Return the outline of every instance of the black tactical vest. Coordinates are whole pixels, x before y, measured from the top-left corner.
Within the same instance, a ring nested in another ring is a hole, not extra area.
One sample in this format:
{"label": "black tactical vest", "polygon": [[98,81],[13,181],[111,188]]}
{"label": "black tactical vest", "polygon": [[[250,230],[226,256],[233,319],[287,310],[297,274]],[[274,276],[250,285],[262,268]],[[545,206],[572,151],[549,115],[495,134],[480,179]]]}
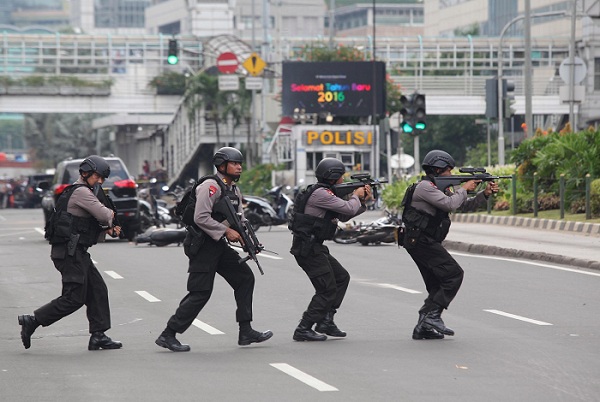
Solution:
{"label": "black tactical vest", "polygon": [[[435,241],[442,242],[448,234],[451,222],[448,213],[436,208],[436,214],[432,215],[416,209],[412,206],[412,197],[418,183],[415,183],[407,189],[401,204],[403,208],[402,221],[406,227],[407,233],[411,231],[418,236],[418,233],[423,233],[434,239]],[[426,177],[424,180],[428,180]]]}
{"label": "black tactical vest", "polygon": [[46,232],[45,236],[51,244],[56,244],[69,242],[71,235],[79,235],[78,244],[84,247],[88,247],[97,243],[98,237],[102,231],[100,223],[92,216],[86,218],[74,216],[67,212],[68,203],[73,193],[78,187],[85,186],[84,184],[71,185],[64,189],[57,201],[55,209],[50,218],[46,227]]}
{"label": "black tactical vest", "polygon": [[328,185],[321,183],[309,186],[298,194],[295,200],[291,218],[288,227],[294,234],[303,238],[309,239],[313,238],[319,241],[332,240],[338,226],[332,221],[340,215],[332,211],[327,211],[325,217],[321,218],[304,213],[307,202],[314,191],[321,187],[330,188]]}

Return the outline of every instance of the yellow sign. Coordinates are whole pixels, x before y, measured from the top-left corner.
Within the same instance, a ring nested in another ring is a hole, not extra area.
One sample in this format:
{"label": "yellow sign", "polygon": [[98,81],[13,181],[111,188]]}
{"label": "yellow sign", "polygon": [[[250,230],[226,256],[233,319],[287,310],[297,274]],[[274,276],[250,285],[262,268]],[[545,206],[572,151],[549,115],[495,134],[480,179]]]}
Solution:
{"label": "yellow sign", "polygon": [[260,58],[260,56],[256,53],[252,53],[250,57],[243,62],[242,65],[251,75],[256,76],[262,73],[262,72],[266,66],[266,62]]}
{"label": "yellow sign", "polygon": [[359,146],[372,145],[373,141],[372,131],[356,131],[352,130],[344,131],[306,131],[306,145],[352,145]]}

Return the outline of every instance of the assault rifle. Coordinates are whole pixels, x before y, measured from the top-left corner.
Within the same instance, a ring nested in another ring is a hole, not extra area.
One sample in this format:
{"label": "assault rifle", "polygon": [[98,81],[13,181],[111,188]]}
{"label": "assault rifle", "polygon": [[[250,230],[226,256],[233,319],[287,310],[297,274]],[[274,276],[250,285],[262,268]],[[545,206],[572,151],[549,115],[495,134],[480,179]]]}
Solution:
{"label": "assault rifle", "polygon": [[356,189],[362,187],[366,185],[370,185],[372,189],[373,198],[377,199],[378,195],[377,192],[377,188],[380,184],[388,183],[388,180],[372,179],[369,173],[360,173],[360,174],[351,175],[351,179],[358,181],[337,184],[332,187],[332,190],[336,196],[342,198],[352,193]]}
{"label": "assault rifle", "polygon": [[434,177],[434,183],[441,191],[445,192],[448,187],[460,185],[460,184],[471,180],[475,180],[484,182],[495,181],[499,179],[512,179],[512,176],[495,176],[487,173],[485,168],[480,167],[476,168],[468,167],[459,168],[459,172],[468,174],[462,175],[440,176]]}
{"label": "assault rifle", "polygon": [[257,258],[257,254],[264,250],[264,246],[259,242],[253,229],[249,222],[242,222],[241,215],[235,208],[228,197],[224,196],[216,203],[213,209],[214,212],[218,212],[224,215],[229,223],[231,228],[236,231],[241,235],[243,243],[242,249],[249,255],[237,261],[242,264],[251,259],[255,262],[261,274],[264,275],[262,268]]}
{"label": "assault rifle", "polygon": [[[113,201],[104,189],[103,190],[102,185],[98,186],[98,190],[96,195],[100,202],[108,208],[114,211],[114,216],[112,221],[113,227],[118,226],[122,228],[117,216],[117,210],[116,206]],[[118,237],[123,239],[123,232],[121,231]],[[109,236],[116,238],[117,236],[113,233]]]}

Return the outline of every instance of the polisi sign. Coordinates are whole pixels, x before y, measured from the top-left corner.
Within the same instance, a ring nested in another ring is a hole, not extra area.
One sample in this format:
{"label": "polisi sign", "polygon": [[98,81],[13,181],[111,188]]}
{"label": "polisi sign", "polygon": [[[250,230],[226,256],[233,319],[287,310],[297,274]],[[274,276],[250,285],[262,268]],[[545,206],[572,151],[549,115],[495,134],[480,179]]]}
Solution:
{"label": "polisi sign", "polygon": [[373,142],[373,135],[372,131],[356,130],[307,130],[304,135],[306,146],[317,145],[328,145],[333,146],[340,145],[363,146],[370,146]]}

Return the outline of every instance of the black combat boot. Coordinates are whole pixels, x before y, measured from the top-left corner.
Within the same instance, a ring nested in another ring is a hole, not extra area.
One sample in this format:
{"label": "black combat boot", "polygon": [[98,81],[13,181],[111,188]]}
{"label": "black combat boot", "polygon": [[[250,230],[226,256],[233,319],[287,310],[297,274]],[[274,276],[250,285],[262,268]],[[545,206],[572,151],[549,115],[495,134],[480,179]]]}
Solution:
{"label": "black combat boot", "polygon": [[322,321],[318,323],[315,328],[315,331],[324,334],[334,337],[346,337],[346,332],[340,330],[334,322],[333,317],[335,313],[335,309],[326,314]]}
{"label": "black combat boot", "polygon": [[306,320],[302,319],[297,327],[294,332],[293,337],[294,341],[325,341],[328,336],[319,334],[312,330],[313,323]]}
{"label": "black combat boot", "polygon": [[114,341],[109,337],[104,334],[104,332],[98,331],[97,332],[93,332],[90,338],[88,346],[88,350],[111,349],[118,349],[122,347],[122,342]]}
{"label": "black combat boot", "polygon": [[445,335],[439,332],[434,329],[423,326],[423,321],[425,317],[425,313],[419,313],[419,318],[418,323],[413,330],[412,339],[418,340],[425,339],[443,339]]}
{"label": "black combat boot", "polygon": [[443,309],[442,307],[436,307],[435,309],[426,313],[424,318],[422,324],[425,328],[430,328],[435,330],[445,335],[453,336],[456,333],[450,328],[446,327],[441,317]]}
{"label": "black combat boot", "polygon": [[177,340],[175,336],[176,332],[167,326],[161,334],[155,341],[156,345],[166,348],[174,352],[186,352],[190,351],[190,346],[186,344],[182,344]]}
{"label": "black combat boot", "polygon": [[257,331],[253,329],[244,331],[240,330],[239,335],[238,341],[238,345],[243,346],[249,345],[252,343],[260,343],[270,339],[273,335],[272,331],[269,330],[262,332]]}
{"label": "black combat boot", "polygon": [[31,336],[34,332],[36,328],[41,324],[36,320],[35,316],[29,315],[19,315],[18,318],[19,325],[21,325],[21,336],[22,342],[25,348],[25,349],[29,349],[31,345]]}

